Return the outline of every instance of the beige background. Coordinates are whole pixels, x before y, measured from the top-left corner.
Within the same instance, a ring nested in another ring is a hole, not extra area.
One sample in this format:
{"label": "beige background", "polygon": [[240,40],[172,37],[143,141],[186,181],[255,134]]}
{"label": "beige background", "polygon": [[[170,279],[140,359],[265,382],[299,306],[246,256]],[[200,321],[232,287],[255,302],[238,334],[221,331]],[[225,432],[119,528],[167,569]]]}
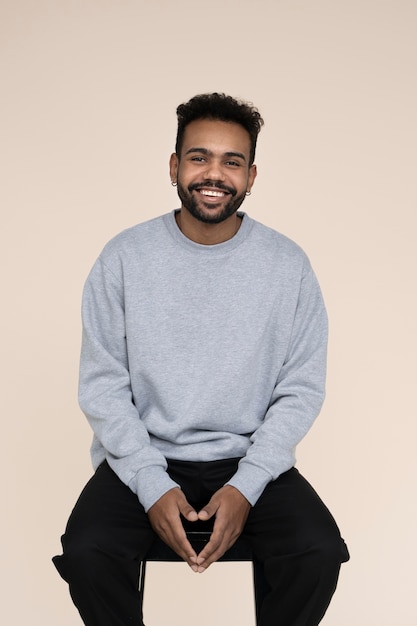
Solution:
{"label": "beige background", "polygon": [[[331,322],[328,397],[320,418],[298,452],[299,466],[332,510],[349,545],[353,560],[343,568],[338,591],[323,623],[327,626],[414,626],[417,622],[415,595],[416,530],[416,219],[417,3],[413,0],[213,0],[204,4],[189,0],[0,0],[1,204],[2,337],[1,380],[2,422],[1,469],[3,508],[1,519],[1,620],[9,626],[74,626],[81,624],[64,585],[49,561],[59,550],[59,537],[79,491],[90,474],[90,431],[75,401],[80,334],[79,307],[83,280],[106,240],[124,228],[177,207],[176,195],[169,183],[167,162],[175,140],[175,105],[200,92],[219,90],[254,101],[266,119],[257,154],[259,173],[253,193],[243,206],[252,216],[296,239],[309,254],[324,291]],[[149,573],[147,612],[149,626],[175,626],[225,624],[253,625],[249,565],[218,565],[203,576],[195,576],[184,566],[165,566]]]}

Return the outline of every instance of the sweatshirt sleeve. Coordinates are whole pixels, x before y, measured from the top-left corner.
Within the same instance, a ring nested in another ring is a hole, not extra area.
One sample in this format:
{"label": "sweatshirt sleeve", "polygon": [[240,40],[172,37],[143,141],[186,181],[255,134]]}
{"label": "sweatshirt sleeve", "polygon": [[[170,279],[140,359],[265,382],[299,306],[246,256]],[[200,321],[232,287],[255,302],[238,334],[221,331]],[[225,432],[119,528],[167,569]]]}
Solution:
{"label": "sweatshirt sleeve", "polygon": [[83,331],[80,368],[79,393],[79,404],[93,430],[96,442],[104,449],[107,462],[120,479],[136,494],[146,511],[166,492],[177,485],[166,472],[167,465],[165,457],[152,445],[147,431],[133,402],[129,369],[125,325],[123,282],[99,258],[89,275],[84,288],[82,309]]}
{"label": "sweatshirt sleeve", "polygon": [[295,462],[295,448],[307,433],[320,410],[325,396],[326,361],[328,329],[327,316],[321,292],[315,276],[306,258],[300,286],[286,358],[280,370],[267,412],[261,426],[251,435],[251,444],[245,456],[240,462],[238,470],[228,483],[237,488],[254,505],[268,483],[293,466]]}

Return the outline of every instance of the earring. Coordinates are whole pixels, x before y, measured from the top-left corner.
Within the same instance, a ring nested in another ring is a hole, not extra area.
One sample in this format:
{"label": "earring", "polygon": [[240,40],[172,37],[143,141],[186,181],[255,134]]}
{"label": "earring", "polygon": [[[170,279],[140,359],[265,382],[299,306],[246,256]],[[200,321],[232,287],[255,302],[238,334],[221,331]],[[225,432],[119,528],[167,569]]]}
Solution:
{"label": "earring", "polygon": [[177,185],[177,182],[175,181],[171,181],[171,185],[174,187],[178,186]]}
{"label": "earring", "polygon": [[247,191],[245,195],[248,196],[252,195],[251,194],[251,191]]}

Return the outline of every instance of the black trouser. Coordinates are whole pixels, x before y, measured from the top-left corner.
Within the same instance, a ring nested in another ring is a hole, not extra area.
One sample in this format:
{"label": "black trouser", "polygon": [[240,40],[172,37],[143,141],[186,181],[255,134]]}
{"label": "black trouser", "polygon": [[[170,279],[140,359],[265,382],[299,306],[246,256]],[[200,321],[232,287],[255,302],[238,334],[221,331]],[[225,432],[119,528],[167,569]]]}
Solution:
{"label": "black trouser", "polygon": [[[257,558],[263,564],[265,577],[271,589],[262,606],[259,626],[316,626],[321,620],[335,591],[341,562],[348,560],[349,556],[333,517],[307,481],[293,468],[268,485],[255,506],[251,508],[243,533]],[[154,535],[147,516],[136,495],[118,479],[107,463],[103,463],[85,487],[70,517],[65,534],[62,538],[63,554],[53,559],[60,574],[68,582],[72,598],[86,626],[142,626],[138,588],[139,565],[153,541]],[[235,473],[238,459],[228,459],[223,461],[197,462],[168,461],[168,473],[181,487],[189,502],[198,510],[206,504],[212,495]]]}

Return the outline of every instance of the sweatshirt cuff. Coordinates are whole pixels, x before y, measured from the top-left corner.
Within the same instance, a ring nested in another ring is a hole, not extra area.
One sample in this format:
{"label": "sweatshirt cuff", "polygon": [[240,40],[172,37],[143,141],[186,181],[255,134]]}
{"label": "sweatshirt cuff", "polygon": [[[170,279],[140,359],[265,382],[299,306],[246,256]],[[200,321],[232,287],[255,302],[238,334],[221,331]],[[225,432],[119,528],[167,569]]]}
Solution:
{"label": "sweatshirt cuff", "polygon": [[241,461],[238,470],[226,484],[230,485],[239,490],[252,506],[254,506],[264,490],[266,486],[272,479],[271,475],[264,470],[256,466]]}
{"label": "sweatshirt cuff", "polygon": [[134,478],[130,481],[129,486],[133,492],[137,494],[139,500],[147,513],[153,504],[167,492],[171,489],[179,486],[176,482],[171,479],[166,471],[161,466],[150,466],[139,471]]}

